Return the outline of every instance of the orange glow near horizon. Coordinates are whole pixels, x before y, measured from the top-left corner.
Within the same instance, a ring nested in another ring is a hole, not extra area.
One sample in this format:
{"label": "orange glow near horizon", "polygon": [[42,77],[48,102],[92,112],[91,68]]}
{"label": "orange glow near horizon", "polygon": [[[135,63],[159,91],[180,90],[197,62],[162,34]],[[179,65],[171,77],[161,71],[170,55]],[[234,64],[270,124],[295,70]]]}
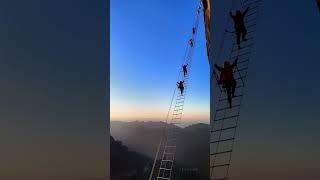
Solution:
{"label": "orange glow near horizon", "polygon": [[[110,106],[111,104],[110,112],[110,116],[111,120],[124,121],[134,121],[138,120],[138,121],[142,120],[144,121],[155,120],[159,121],[160,120],[165,120],[168,112],[168,108],[169,108],[167,103],[163,101],[157,100],[157,103],[150,105],[149,103],[145,103],[143,99],[138,102],[134,99],[119,97],[111,98]],[[185,105],[182,120],[200,121],[209,121],[209,109],[205,103],[201,102],[193,101],[193,104],[186,103]],[[171,112],[169,115],[173,114]]]}
{"label": "orange glow near horizon", "polygon": [[[167,111],[164,111],[162,107],[162,109],[154,109],[143,107],[136,107],[132,106],[128,107],[127,105],[127,108],[123,109],[115,108],[111,108],[111,110],[110,114],[111,120],[131,121],[140,120],[163,120],[165,119],[167,115]],[[186,110],[183,114],[183,118],[182,119],[199,121],[200,120],[208,120],[209,122],[209,112],[199,110],[196,110],[191,112],[187,111]]]}

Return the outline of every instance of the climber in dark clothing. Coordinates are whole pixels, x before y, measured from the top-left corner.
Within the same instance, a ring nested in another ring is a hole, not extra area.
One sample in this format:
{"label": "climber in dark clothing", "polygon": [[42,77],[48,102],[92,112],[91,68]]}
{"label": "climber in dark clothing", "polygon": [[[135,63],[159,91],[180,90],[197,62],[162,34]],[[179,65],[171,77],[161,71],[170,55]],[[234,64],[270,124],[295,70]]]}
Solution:
{"label": "climber in dark clothing", "polygon": [[226,89],[228,98],[229,106],[231,109],[232,107],[232,97],[235,97],[236,79],[235,81],[233,73],[233,69],[237,64],[238,58],[236,58],[234,62],[231,65],[229,61],[225,61],[224,63],[224,67],[221,67],[216,64],[215,65],[216,69],[221,72],[220,77],[220,81],[219,79],[218,84],[222,84]]}
{"label": "climber in dark clothing", "polygon": [[187,74],[187,68],[188,64],[185,64],[181,67],[183,68],[184,78]]}
{"label": "climber in dark clothing", "polygon": [[241,48],[240,45],[240,38],[242,35],[242,40],[244,41],[248,40],[246,38],[247,31],[244,22],[244,18],[249,9],[249,7],[248,6],[244,12],[242,12],[239,10],[237,10],[235,15],[232,14],[232,12],[230,12],[230,15],[234,22],[234,27],[237,38],[237,44],[239,49]]}
{"label": "climber in dark clothing", "polygon": [[184,81],[181,81],[177,82],[177,85],[181,92],[181,95],[183,95],[184,87]]}
{"label": "climber in dark clothing", "polygon": [[189,44],[192,48],[193,46],[193,40],[191,38],[189,41]]}
{"label": "climber in dark clothing", "polygon": [[200,15],[201,6],[199,6],[197,10],[197,15]]}

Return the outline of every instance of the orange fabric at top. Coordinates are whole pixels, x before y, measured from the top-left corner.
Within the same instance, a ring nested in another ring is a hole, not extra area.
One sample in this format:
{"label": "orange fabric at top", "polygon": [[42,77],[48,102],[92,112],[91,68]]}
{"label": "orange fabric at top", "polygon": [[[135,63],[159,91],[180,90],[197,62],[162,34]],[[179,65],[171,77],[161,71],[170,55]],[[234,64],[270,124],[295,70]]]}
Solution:
{"label": "orange fabric at top", "polygon": [[209,62],[210,64],[210,60],[212,53],[210,45],[210,0],[202,0],[204,15],[205,28],[206,38],[207,54]]}

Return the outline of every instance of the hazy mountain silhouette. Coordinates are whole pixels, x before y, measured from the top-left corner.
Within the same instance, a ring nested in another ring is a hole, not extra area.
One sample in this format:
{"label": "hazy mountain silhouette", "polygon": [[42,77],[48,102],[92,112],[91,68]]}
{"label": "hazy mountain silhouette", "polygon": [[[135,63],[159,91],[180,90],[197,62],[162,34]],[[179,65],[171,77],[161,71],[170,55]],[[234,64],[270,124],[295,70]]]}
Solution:
{"label": "hazy mountain silhouette", "polygon": [[115,141],[113,137],[111,135],[110,144],[110,170],[111,180],[140,180],[147,179],[148,175],[150,174],[149,171],[152,166],[152,160],[143,155],[133,151],[129,151],[128,147],[124,146],[120,141]]}
{"label": "hazy mountain silhouette", "polygon": [[[197,169],[200,174],[202,178],[198,179],[206,179],[209,175],[209,132],[210,126],[206,124],[196,124],[183,128],[178,128],[179,134],[175,159],[179,166],[188,168]],[[162,122],[145,122],[137,121],[133,122],[111,121],[110,126],[111,135],[116,139],[121,141],[127,146],[131,149],[137,152],[145,155],[152,159],[154,158],[158,145],[163,134],[163,128],[166,124]]]}

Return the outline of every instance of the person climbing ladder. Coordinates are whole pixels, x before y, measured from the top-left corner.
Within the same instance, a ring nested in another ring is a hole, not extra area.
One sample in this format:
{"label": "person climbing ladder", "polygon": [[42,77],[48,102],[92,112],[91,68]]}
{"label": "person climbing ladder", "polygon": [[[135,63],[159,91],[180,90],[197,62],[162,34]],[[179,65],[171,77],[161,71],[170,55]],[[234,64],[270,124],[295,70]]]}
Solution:
{"label": "person climbing ladder", "polygon": [[233,74],[233,69],[237,64],[238,58],[238,56],[232,64],[228,61],[225,61],[224,63],[224,67],[221,67],[216,64],[215,63],[215,68],[222,73],[220,73],[220,79],[218,82],[218,84],[222,84],[225,89],[226,89],[227,93],[228,100],[229,104],[229,107],[232,108],[232,97],[235,97],[235,92],[236,84],[237,84]]}
{"label": "person climbing ladder", "polygon": [[187,42],[189,42],[190,47],[193,47],[193,40],[191,39]]}
{"label": "person climbing ladder", "polygon": [[184,78],[187,74],[187,68],[188,64],[185,64],[181,67],[183,68]]}
{"label": "person climbing ladder", "polygon": [[232,12],[229,13],[231,18],[233,19],[234,23],[234,27],[236,35],[238,48],[239,49],[241,48],[240,43],[240,38],[242,35],[242,41],[246,41],[247,40],[246,38],[247,30],[244,22],[244,18],[249,9],[249,7],[247,7],[244,12],[242,12],[239,10],[237,10],[235,15],[232,14]]}
{"label": "person climbing ladder", "polygon": [[184,87],[184,81],[181,81],[177,82],[177,86],[180,90],[182,96],[183,95]]}

